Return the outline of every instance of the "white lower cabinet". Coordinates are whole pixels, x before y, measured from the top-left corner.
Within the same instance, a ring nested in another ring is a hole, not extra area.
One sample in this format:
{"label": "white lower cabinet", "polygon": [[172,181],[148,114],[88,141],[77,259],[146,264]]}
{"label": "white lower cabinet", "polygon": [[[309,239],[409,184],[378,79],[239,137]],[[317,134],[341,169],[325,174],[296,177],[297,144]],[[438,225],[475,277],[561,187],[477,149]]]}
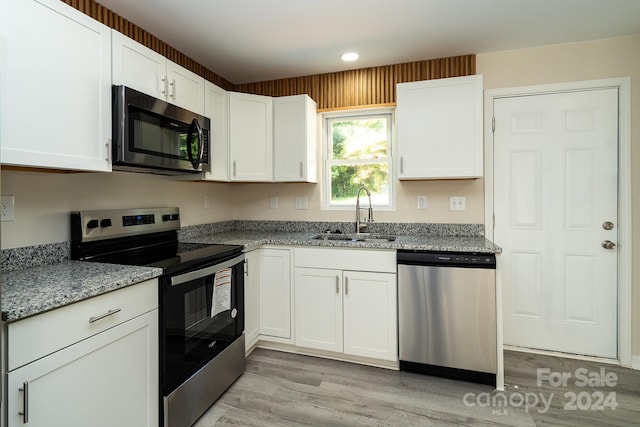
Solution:
{"label": "white lower cabinet", "polygon": [[[389,253],[331,249],[297,249],[295,256],[296,261],[295,276],[295,346],[338,352],[351,355],[393,361],[397,361],[397,307],[395,263],[395,255],[393,251]],[[361,271],[327,268],[333,265],[338,266],[351,264],[356,268],[367,268],[380,271]],[[368,259],[368,255],[379,261],[375,263]]]}
{"label": "white lower cabinet", "polygon": [[295,271],[295,344],[298,346],[338,352],[343,352],[342,303],[342,270],[307,268],[297,267]]}
{"label": "white lower cabinet", "polygon": [[260,333],[262,338],[271,337],[283,338],[287,339],[291,338],[291,286],[290,249],[260,249],[259,260],[259,265],[260,323]]}
{"label": "white lower cabinet", "polygon": [[397,319],[396,274],[388,273],[376,273],[356,271],[343,271],[344,288],[343,299],[343,327],[344,353],[354,355],[389,360],[397,360]]}
{"label": "white lower cabinet", "polygon": [[260,331],[259,318],[259,274],[258,265],[259,249],[245,253],[245,268],[244,289],[245,311],[245,349],[248,350],[253,347],[258,340]]}
{"label": "white lower cabinet", "polygon": [[282,341],[291,339],[291,249],[259,248],[246,253],[245,258],[246,265],[245,274],[245,337],[247,350],[253,347],[259,339]]}
{"label": "white lower cabinet", "polygon": [[[124,308],[100,320],[94,320],[93,325],[103,321],[116,323],[116,325],[10,371],[7,376],[7,410],[9,427],[26,425],[51,427],[120,426],[126,427],[157,426],[159,410],[158,367],[158,337],[157,280],[146,282],[155,293],[146,299],[155,299],[155,308],[132,318],[124,318],[128,309]],[[68,310],[64,307],[32,318],[20,332],[32,331],[30,339],[38,340],[38,330],[47,331],[47,324],[61,317],[68,319],[78,315],[78,310]],[[87,306],[92,310],[99,306],[100,297],[95,297]],[[123,302],[133,294],[124,289],[113,293],[122,292]],[[88,322],[88,318],[83,314],[74,320]],[[8,324],[8,333],[12,334],[12,324]],[[66,331],[57,331],[64,336]]]}

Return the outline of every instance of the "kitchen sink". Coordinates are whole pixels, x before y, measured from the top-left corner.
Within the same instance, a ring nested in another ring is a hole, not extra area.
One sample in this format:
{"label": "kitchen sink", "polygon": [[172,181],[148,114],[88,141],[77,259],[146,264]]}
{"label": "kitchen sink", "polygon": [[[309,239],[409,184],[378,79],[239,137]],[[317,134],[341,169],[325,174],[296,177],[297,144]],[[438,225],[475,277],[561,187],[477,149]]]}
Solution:
{"label": "kitchen sink", "polygon": [[375,234],[361,233],[355,234],[343,234],[325,233],[323,234],[318,234],[310,237],[310,239],[315,240],[349,241],[356,242],[360,241],[365,242],[390,242],[396,240],[396,236],[391,235]]}

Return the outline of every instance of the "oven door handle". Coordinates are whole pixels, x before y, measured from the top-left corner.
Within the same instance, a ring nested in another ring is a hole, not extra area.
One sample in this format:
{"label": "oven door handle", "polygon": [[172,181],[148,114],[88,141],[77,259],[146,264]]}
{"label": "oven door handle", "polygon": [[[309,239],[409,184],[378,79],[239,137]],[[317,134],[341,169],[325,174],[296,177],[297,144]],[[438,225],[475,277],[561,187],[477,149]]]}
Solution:
{"label": "oven door handle", "polygon": [[224,262],[210,266],[205,268],[182,274],[171,277],[171,286],[175,286],[215,274],[216,272],[233,266],[244,261],[245,256],[242,254],[225,262]]}

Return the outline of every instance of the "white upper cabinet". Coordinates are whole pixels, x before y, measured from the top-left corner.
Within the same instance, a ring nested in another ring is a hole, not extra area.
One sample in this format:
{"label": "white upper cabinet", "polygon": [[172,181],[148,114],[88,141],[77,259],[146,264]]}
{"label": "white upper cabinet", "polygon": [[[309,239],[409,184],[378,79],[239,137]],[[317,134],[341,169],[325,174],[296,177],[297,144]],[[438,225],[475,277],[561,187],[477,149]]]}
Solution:
{"label": "white upper cabinet", "polygon": [[110,171],[111,107],[111,47],[110,28],[58,0],[3,0],[0,9],[0,139],[2,164],[44,168],[98,171]]}
{"label": "white upper cabinet", "polygon": [[205,116],[211,119],[209,159],[210,171],[204,173],[204,180],[225,181],[229,181],[229,126],[228,103],[229,97],[227,91],[207,81],[205,83]]}
{"label": "white upper cabinet", "polygon": [[231,181],[238,181],[273,182],[273,110],[272,97],[241,93],[229,92],[229,142],[231,171],[230,176]]}
{"label": "white upper cabinet", "polygon": [[205,82],[204,78],[174,63],[151,49],[116,31],[112,31],[113,51],[113,84],[126,86],[157,98],[165,100],[180,107],[199,114],[204,114],[205,109],[204,90]]}
{"label": "white upper cabinet", "polygon": [[275,181],[284,182],[317,182],[317,122],[316,103],[307,95],[293,95],[295,96],[278,97],[273,99],[274,117],[274,171]]}
{"label": "white upper cabinet", "polygon": [[483,128],[482,75],[470,76],[397,84],[397,95],[398,175],[399,179],[434,179],[477,178],[483,176]]}

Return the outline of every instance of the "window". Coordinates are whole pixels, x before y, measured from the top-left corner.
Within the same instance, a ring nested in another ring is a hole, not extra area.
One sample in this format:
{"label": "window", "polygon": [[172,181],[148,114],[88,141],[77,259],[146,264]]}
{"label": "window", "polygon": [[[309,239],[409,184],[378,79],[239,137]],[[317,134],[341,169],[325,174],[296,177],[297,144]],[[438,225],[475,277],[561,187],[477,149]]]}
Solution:
{"label": "window", "polygon": [[370,111],[346,111],[328,114],[324,116],[325,133],[325,176],[324,207],[330,209],[354,209],[358,190],[362,185],[369,189],[373,206],[380,208],[394,208],[392,162],[392,133],[393,114],[391,109]]}

